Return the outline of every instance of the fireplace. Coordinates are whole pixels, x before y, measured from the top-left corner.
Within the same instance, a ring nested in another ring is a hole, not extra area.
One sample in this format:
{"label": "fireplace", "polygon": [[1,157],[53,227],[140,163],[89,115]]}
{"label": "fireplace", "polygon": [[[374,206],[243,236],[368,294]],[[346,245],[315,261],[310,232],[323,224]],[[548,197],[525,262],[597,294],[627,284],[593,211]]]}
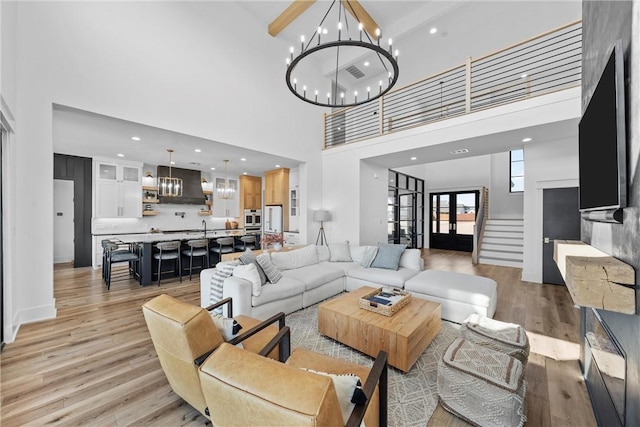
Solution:
{"label": "fireplace", "polygon": [[584,375],[597,419],[599,425],[616,426],[625,426],[626,356],[613,335],[597,311],[592,308],[583,308],[584,342]]}

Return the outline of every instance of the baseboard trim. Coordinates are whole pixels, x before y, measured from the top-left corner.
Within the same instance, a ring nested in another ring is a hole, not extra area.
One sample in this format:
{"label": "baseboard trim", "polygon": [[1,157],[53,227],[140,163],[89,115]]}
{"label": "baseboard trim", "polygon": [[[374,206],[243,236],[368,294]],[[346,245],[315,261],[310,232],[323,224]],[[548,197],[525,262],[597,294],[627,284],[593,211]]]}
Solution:
{"label": "baseboard trim", "polygon": [[29,308],[18,311],[17,316],[19,320],[18,327],[22,324],[32,323],[33,322],[51,319],[55,318],[57,314],[57,310],[55,306],[55,298],[53,298],[51,304],[43,306]]}

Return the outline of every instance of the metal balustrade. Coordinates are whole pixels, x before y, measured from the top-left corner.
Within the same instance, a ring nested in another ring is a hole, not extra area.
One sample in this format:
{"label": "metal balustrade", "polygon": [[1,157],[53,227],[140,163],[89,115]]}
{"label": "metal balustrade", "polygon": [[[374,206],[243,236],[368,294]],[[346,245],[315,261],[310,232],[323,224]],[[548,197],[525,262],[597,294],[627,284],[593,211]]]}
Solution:
{"label": "metal balustrade", "polygon": [[323,116],[324,126],[324,148],[339,146],[443,120],[489,108],[579,86],[581,81],[582,44],[581,21],[576,21],[476,59],[468,58],[465,63],[390,92],[376,102],[343,109]]}

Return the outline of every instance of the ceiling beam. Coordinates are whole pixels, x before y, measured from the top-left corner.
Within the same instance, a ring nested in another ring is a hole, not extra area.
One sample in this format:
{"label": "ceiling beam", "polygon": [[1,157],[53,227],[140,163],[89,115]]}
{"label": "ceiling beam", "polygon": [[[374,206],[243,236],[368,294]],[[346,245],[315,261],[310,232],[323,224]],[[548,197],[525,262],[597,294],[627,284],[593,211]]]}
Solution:
{"label": "ceiling beam", "polygon": [[296,19],[305,11],[314,4],[316,0],[296,0],[288,6],[281,14],[268,25],[268,33],[274,37],[276,36]]}
{"label": "ceiling beam", "polygon": [[362,23],[365,30],[373,40],[377,41],[376,31],[379,27],[375,20],[373,19],[359,2],[358,0],[350,0],[343,2],[345,8],[355,19]]}

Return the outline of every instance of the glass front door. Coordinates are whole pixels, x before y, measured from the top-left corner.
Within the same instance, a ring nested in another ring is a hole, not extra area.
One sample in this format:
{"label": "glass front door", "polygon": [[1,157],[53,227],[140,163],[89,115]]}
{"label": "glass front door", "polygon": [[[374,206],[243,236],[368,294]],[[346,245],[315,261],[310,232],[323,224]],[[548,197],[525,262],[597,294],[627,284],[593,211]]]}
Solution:
{"label": "glass front door", "polygon": [[471,252],[473,248],[473,236],[477,207],[479,203],[479,191],[463,192],[431,193],[430,198],[430,210],[431,214],[430,229],[430,248],[446,249]]}

